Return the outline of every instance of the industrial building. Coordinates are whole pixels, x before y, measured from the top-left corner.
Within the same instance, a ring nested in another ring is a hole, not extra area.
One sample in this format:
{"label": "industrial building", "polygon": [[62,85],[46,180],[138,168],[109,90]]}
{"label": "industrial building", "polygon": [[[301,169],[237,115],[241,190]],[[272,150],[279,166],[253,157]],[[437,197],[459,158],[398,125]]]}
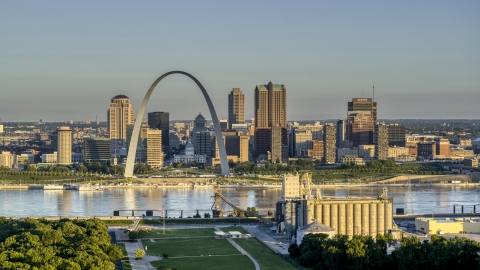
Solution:
{"label": "industrial building", "polygon": [[455,234],[460,233],[480,233],[480,219],[460,218],[451,219],[449,218],[444,219],[428,218],[417,218],[415,221],[415,225],[418,231],[425,233],[432,234],[440,234],[451,233]]}
{"label": "industrial building", "polygon": [[335,230],[335,234],[342,234],[351,237],[355,235],[369,235],[374,237],[378,234],[382,234],[389,233],[393,228],[393,200],[387,197],[387,191],[386,189],[376,197],[358,197],[348,196],[344,197],[332,196],[322,196],[318,188],[311,183],[311,174],[297,175],[288,174],[283,176],[282,191],[282,200],[277,202],[276,211],[276,218],[278,226],[278,231],[283,232],[290,238],[297,238],[296,234],[297,230],[315,221],[323,224]]}

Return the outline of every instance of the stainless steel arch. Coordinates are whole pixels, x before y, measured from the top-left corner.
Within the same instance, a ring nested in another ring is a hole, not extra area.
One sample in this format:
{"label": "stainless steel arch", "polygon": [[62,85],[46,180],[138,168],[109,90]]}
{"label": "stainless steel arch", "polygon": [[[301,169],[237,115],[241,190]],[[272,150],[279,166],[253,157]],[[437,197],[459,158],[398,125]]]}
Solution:
{"label": "stainless steel arch", "polygon": [[147,103],[156,85],[164,78],[172,74],[181,74],[186,76],[193,80],[198,86],[202,92],[209,108],[212,119],[219,148],[220,160],[222,175],[230,175],[224,142],[219,122],[214,107],[208,94],[203,86],[195,77],[188,73],[181,71],[170,71],[159,77],[151,86],[147,92],[143,100],[140,108],[136,115],[132,137],[130,141],[129,149],[127,157],[127,161],[124,176],[127,177],[132,177],[133,175],[134,163],[139,135],[142,121]]}

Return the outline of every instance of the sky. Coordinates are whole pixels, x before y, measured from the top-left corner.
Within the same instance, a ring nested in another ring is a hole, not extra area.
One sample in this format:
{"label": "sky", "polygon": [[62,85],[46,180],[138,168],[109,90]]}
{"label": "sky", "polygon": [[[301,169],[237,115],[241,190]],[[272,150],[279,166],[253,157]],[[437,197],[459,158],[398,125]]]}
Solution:
{"label": "sky", "polygon": [[[255,84],[285,84],[287,91],[287,120],[341,119],[346,117],[347,102],[356,97],[371,97],[374,84],[379,119],[480,119],[480,1],[207,1],[201,1],[0,1],[0,118],[5,122],[92,120],[106,121],[109,104],[112,97],[121,93],[130,97],[136,113],[146,92],[155,79],[168,71],[181,70],[192,74],[204,85],[212,100],[219,118],[228,118],[228,93],[234,88],[241,88],[245,96],[247,119],[253,117],[254,94]],[[198,87],[187,76],[171,75],[160,82],[151,97],[146,111],[168,111],[171,119],[186,120],[195,118],[200,111],[209,120],[208,108]]]}

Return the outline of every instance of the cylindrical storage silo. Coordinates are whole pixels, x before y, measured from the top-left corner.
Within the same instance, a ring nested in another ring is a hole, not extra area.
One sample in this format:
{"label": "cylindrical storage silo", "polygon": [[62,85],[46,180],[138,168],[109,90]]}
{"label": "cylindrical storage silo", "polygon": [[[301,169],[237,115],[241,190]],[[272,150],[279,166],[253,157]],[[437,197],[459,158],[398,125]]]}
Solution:
{"label": "cylindrical storage silo", "polygon": [[389,201],[389,202],[385,204],[385,228],[384,226],[385,231],[387,231],[393,228],[393,206],[392,202]]}
{"label": "cylindrical storage silo", "polygon": [[314,209],[315,207],[315,213],[314,217],[319,223],[323,223],[322,210],[322,204],[320,204],[316,203]]}
{"label": "cylindrical storage silo", "polygon": [[331,228],[335,229],[335,234],[337,234],[339,233],[338,224],[338,204],[336,203],[332,203],[331,205],[330,212],[331,210],[330,216],[330,220]]}
{"label": "cylindrical storage silo", "polygon": [[353,225],[354,235],[361,235],[362,219],[362,205],[358,203],[355,203],[354,206],[354,210]]}
{"label": "cylindrical storage silo", "polygon": [[346,207],[345,203],[340,203],[338,206],[338,230],[339,234],[346,235]]}
{"label": "cylindrical storage silo", "polygon": [[363,204],[362,205],[362,209],[361,234],[367,236],[365,235],[369,235],[369,204],[365,203]]}
{"label": "cylindrical storage silo", "polygon": [[347,203],[346,208],[346,235],[350,238],[353,236],[354,232],[354,221],[353,223],[354,217],[354,204],[350,203]]}
{"label": "cylindrical storage silo", "polygon": [[307,225],[313,222],[315,212],[314,207],[314,202],[313,200],[309,200],[308,203],[307,215],[307,219],[305,223],[305,225]]}
{"label": "cylindrical storage silo", "polygon": [[330,204],[323,204],[323,210],[322,208],[323,216],[323,224],[330,227],[331,226],[330,219]]}
{"label": "cylindrical storage silo", "polygon": [[384,203],[381,203],[377,204],[377,233],[380,234],[384,234],[386,233],[384,225],[385,225],[385,205]]}
{"label": "cylindrical storage silo", "polygon": [[371,203],[370,206],[369,224],[370,226],[370,237],[371,235],[374,239],[377,234],[377,203]]}

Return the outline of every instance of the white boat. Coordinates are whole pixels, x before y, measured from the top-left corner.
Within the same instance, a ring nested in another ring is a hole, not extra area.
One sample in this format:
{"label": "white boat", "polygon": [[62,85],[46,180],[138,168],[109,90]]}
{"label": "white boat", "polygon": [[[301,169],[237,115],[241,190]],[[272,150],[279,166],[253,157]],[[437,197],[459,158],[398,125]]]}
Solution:
{"label": "white boat", "polygon": [[58,185],[52,184],[54,185],[44,185],[43,189],[46,190],[63,190],[64,188],[64,186],[62,185]]}
{"label": "white boat", "polygon": [[78,190],[81,191],[103,191],[105,190],[104,187],[103,187],[99,185],[83,184],[82,184],[78,186]]}

